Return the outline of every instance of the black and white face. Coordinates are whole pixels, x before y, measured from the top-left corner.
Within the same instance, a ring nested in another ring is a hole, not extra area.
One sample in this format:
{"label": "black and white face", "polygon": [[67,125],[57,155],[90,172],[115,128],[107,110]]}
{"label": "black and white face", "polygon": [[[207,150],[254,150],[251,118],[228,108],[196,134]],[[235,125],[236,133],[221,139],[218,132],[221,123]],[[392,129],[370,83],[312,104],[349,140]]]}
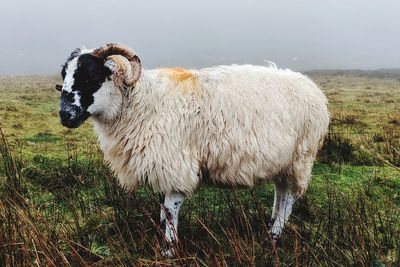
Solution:
{"label": "black and white face", "polygon": [[78,49],[73,52],[64,65],[62,71],[63,84],[62,86],[59,115],[60,115],[61,124],[69,128],[78,128],[88,117],[101,113],[106,108],[107,104],[108,98],[112,96],[112,84],[111,77],[112,73],[110,69],[105,66],[103,60],[90,54],[89,51],[82,51]]}

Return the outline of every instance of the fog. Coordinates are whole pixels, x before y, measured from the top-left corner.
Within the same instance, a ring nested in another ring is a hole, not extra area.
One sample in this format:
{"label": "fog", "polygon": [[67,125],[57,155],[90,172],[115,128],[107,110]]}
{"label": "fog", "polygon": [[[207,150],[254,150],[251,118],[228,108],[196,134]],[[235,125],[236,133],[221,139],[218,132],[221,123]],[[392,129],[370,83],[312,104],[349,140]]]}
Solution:
{"label": "fog", "polygon": [[283,0],[279,1],[243,0],[212,0],[190,1],[179,0],[157,1],[153,0],[141,1],[96,1],[15,0],[0,2],[0,74],[49,74],[58,73],[61,65],[73,49],[84,45],[89,48],[96,47],[109,42],[119,42],[127,44],[136,50],[141,58],[145,68],[152,68],[160,66],[178,66],[199,68],[212,65],[238,63],[265,64],[266,60],[273,61],[280,67],[302,70],[334,68],[359,69],[394,68],[400,67],[400,1],[330,0]]}

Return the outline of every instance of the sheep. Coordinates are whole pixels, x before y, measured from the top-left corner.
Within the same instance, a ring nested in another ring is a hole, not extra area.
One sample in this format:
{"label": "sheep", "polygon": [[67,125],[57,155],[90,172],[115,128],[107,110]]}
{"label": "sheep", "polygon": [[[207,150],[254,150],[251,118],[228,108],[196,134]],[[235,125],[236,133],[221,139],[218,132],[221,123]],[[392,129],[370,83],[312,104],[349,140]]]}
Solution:
{"label": "sheep", "polygon": [[173,258],[177,241],[178,214],[185,197],[190,197],[203,182],[230,187],[252,187],[267,181],[273,182],[275,189],[270,233],[273,241],[278,239],[291,213],[293,204],[306,190],[310,180],[312,167],[318,150],[327,132],[330,119],[325,95],[310,79],[300,73],[274,67],[246,65],[217,66],[198,70],[178,68],[161,68],[143,71],[140,59],[132,49],[123,44],[108,44],[96,49],[75,49],[62,68],[63,81],[59,114],[62,125],[71,128],[79,127],[90,116],[105,160],[117,176],[121,187],[133,192],[139,185],[149,185],[162,196],[160,223],[165,226],[165,238],[169,246],[162,254]]}

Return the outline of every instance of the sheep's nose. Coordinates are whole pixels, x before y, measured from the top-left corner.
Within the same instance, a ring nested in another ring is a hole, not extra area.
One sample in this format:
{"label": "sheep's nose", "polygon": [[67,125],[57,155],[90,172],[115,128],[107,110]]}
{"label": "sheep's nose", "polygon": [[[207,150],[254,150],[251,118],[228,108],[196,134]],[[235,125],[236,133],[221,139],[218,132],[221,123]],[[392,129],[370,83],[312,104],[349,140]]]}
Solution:
{"label": "sheep's nose", "polygon": [[60,118],[62,123],[64,123],[68,122],[71,118],[71,114],[69,112],[62,110],[60,110],[59,113]]}

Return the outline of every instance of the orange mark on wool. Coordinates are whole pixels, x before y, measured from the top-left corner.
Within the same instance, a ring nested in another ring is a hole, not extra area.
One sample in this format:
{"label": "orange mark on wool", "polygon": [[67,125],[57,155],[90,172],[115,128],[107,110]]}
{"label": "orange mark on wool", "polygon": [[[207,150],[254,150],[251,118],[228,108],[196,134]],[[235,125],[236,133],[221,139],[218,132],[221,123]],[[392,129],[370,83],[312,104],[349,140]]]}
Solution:
{"label": "orange mark on wool", "polygon": [[175,68],[166,68],[162,69],[162,72],[166,74],[168,78],[172,81],[177,89],[183,93],[187,93],[192,92],[197,94],[198,89],[197,80],[197,75],[189,70],[178,67],[173,67]]}
{"label": "orange mark on wool", "polygon": [[196,77],[196,75],[190,71],[179,67],[176,67],[172,68],[168,68],[162,69],[169,77],[172,81],[173,80],[177,82],[181,82],[190,79],[195,79]]}

